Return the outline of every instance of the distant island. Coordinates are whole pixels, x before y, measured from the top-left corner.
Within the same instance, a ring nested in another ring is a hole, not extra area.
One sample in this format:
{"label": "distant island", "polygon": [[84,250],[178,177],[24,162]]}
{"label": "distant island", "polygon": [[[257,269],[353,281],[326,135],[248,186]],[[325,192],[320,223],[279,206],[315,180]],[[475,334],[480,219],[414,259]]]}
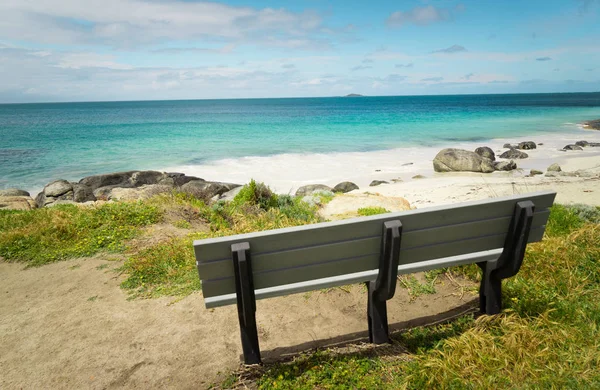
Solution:
{"label": "distant island", "polygon": [[345,96],[346,97],[364,97],[364,95],[352,93]]}

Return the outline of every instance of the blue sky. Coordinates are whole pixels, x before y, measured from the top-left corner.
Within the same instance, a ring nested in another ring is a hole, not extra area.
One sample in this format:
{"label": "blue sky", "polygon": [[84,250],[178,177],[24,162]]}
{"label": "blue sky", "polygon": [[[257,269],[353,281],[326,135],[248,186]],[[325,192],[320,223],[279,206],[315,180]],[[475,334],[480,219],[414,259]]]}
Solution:
{"label": "blue sky", "polygon": [[600,0],[507,0],[327,1],[313,0],[279,1],[237,0],[225,2],[150,0],[50,0],[40,1],[0,0],[0,103],[17,102],[277,97],[336,96],[354,93],[381,95],[600,91]]}

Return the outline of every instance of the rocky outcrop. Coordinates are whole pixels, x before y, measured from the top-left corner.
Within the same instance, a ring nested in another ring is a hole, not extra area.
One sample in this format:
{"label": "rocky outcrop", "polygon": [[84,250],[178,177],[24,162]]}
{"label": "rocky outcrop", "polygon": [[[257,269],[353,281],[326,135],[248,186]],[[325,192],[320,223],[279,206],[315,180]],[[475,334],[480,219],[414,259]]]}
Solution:
{"label": "rocky outcrop", "polygon": [[390,184],[386,181],[378,180],[374,180],[368,185],[371,187],[378,186],[382,184]]}
{"label": "rocky outcrop", "polygon": [[517,164],[512,160],[508,161],[503,161],[495,162],[494,165],[495,169],[499,171],[510,171],[516,169],[517,169]]}
{"label": "rocky outcrop", "polygon": [[532,141],[528,141],[524,142],[520,142],[517,146],[517,149],[526,150],[536,149],[536,144]]}
{"label": "rocky outcrop", "polygon": [[590,142],[583,140],[581,141],[577,141],[575,144],[575,145],[583,147],[600,147],[600,143],[594,142]]}
{"label": "rocky outcrop", "polygon": [[573,144],[569,144],[565,146],[561,149],[566,151],[569,150],[578,150],[580,151],[584,149],[580,146]]}
{"label": "rocky outcrop", "polygon": [[490,159],[491,161],[495,161],[495,154],[494,152],[491,148],[487,147],[479,147],[475,149],[475,153],[481,156],[482,157]]}
{"label": "rocky outcrop", "polygon": [[436,172],[447,172],[464,171],[490,173],[495,170],[492,161],[477,154],[478,153],[460,149],[448,148],[440,151],[435,157],[433,161],[433,167]]}
{"label": "rocky outcrop", "polygon": [[147,199],[155,195],[163,193],[167,193],[171,191],[173,187],[168,185],[154,184],[149,185],[143,185],[139,187],[135,188],[126,188],[114,187],[107,195],[107,200],[117,200],[121,201]]}
{"label": "rocky outcrop", "polygon": [[315,192],[316,191],[328,191],[333,192],[333,190],[331,187],[321,184],[315,184],[311,185],[306,185],[301,187],[296,191],[295,196],[304,196],[309,195]]}
{"label": "rocky outcrop", "polygon": [[506,151],[499,156],[500,158],[507,159],[521,159],[528,158],[528,154],[527,154],[516,149],[511,149],[507,151]]}
{"label": "rocky outcrop", "polygon": [[359,187],[354,183],[347,181],[339,183],[333,188],[333,192],[346,193],[355,190],[359,189]]}

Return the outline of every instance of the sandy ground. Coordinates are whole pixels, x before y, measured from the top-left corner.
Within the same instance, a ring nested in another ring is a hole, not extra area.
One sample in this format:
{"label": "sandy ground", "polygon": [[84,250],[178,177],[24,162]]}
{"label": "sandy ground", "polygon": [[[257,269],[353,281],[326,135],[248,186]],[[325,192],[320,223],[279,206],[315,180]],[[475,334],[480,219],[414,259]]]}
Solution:
{"label": "sandy ground", "polygon": [[[24,271],[22,265],[0,263],[0,374],[0,389],[85,388],[100,389],[127,388],[205,388],[239,366],[241,352],[236,307],[232,306],[206,310],[201,295],[197,293],[178,301],[168,298],[129,301],[124,291],[119,288],[119,278],[114,270],[120,263],[97,257],[63,262]],[[339,345],[366,340],[366,290],[360,285],[347,287],[258,301],[257,316],[261,347],[265,361],[279,360],[299,351],[327,345]],[[436,285],[438,294],[421,296],[411,301],[406,289],[398,288],[396,296],[388,303],[391,328],[396,330],[428,323],[463,312],[476,305],[471,282],[443,279]]]}

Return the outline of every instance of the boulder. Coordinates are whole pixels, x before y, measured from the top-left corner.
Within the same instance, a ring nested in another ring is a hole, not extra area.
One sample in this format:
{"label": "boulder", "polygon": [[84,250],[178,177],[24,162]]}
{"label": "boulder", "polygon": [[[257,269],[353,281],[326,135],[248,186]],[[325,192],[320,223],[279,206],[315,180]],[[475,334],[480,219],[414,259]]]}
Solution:
{"label": "boulder", "polygon": [[525,141],[527,142],[521,142],[517,145],[517,149],[526,150],[536,149],[536,145],[534,142],[530,141]]}
{"label": "boulder", "polygon": [[172,186],[168,185],[158,184],[152,184],[148,185],[144,185],[136,188],[125,188],[115,187],[108,193],[107,198],[109,200],[132,200],[147,199],[157,194],[170,192],[172,190]]}
{"label": "boulder", "polygon": [[22,196],[29,197],[30,193],[26,191],[19,189],[14,188],[10,188],[8,189],[0,190],[0,197],[24,197]]}
{"label": "boulder", "polygon": [[440,151],[435,157],[433,161],[433,167],[436,172],[442,172],[465,171],[489,173],[494,171],[495,169],[491,160],[482,157],[474,152],[460,149],[448,148]]}
{"label": "boulder", "polygon": [[495,162],[494,166],[496,170],[501,171],[510,171],[516,169],[517,169],[517,164],[512,160],[508,161],[503,161]]}
{"label": "boulder", "polygon": [[528,154],[527,154],[516,149],[511,149],[507,151],[506,151],[499,156],[500,158],[507,159],[521,159],[528,158]]}
{"label": "boulder", "polygon": [[93,191],[99,188],[104,187],[110,186],[115,187],[117,186],[126,188],[132,186],[129,180],[132,174],[138,171],[129,171],[125,172],[120,172],[98,175],[89,176],[84,178],[79,181],[79,184],[84,185],[88,187]]}
{"label": "boulder", "polygon": [[239,186],[231,190],[219,195],[216,195],[210,199],[213,201],[220,201],[218,200],[225,201],[232,201],[238,193],[242,190],[243,186]]}
{"label": "boulder", "polygon": [[0,210],[30,210],[36,207],[36,202],[29,196],[0,196]]}
{"label": "boulder", "polygon": [[189,182],[193,180],[205,181],[206,180],[197,177],[191,176],[186,176],[185,174],[176,172],[169,172],[171,173],[167,173],[167,176],[172,179],[173,179],[174,183],[175,186],[180,187]]}
{"label": "boulder", "polygon": [[584,140],[580,141],[577,141],[575,144],[575,145],[583,147],[585,147],[589,145],[589,142]]}
{"label": "boulder", "polygon": [[201,180],[192,180],[181,186],[181,191],[203,199],[210,199],[216,195],[220,195],[232,190],[233,189],[242,185],[230,183],[213,182],[209,182]]}
{"label": "boulder", "polygon": [[58,197],[67,193],[70,191],[73,191],[73,187],[71,183],[65,180],[57,180],[50,183],[45,186],[43,191],[46,197]]}
{"label": "boulder", "polygon": [[359,187],[354,183],[347,181],[337,184],[333,189],[333,193],[337,192],[346,193],[355,190],[359,189]]}
{"label": "boulder", "polygon": [[371,187],[378,186],[382,184],[390,184],[386,181],[378,180],[374,180],[368,185]]}
{"label": "boulder", "polygon": [[547,168],[548,173],[549,172],[558,172],[562,171],[562,170],[559,164],[555,163],[551,165]]}
{"label": "boulder", "polygon": [[510,143],[506,143],[503,145],[503,149],[504,148],[512,149],[517,147],[519,145],[508,144]]}
{"label": "boulder", "polygon": [[540,175],[544,173],[543,172],[535,169],[531,169],[530,174],[530,176]]}
{"label": "boulder", "polygon": [[73,183],[73,200],[76,202],[82,203],[90,201],[95,201],[96,199],[93,192],[90,187],[76,183]]}
{"label": "boulder", "polygon": [[569,144],[565,146],[564,146],[562,150],[582,150],[584,149],[580,146],[573,144]]}
{"label": "boulder", "polygon": [[332,191],[334,190],[330,187],[322,184],[312,184],[314,185],[309,185],[303,186],[299,188],[298,189],[295,194],[295,196],[304,196],[309,195],[316,191]]}
{"label": "boulder", "polygon": [[482,157],[490,159],[491,161],[495,161],[495,155],[494,151],[491,148],[483,146],[485,147],[479,147],[475,149],[475,153],[481,156]]}

